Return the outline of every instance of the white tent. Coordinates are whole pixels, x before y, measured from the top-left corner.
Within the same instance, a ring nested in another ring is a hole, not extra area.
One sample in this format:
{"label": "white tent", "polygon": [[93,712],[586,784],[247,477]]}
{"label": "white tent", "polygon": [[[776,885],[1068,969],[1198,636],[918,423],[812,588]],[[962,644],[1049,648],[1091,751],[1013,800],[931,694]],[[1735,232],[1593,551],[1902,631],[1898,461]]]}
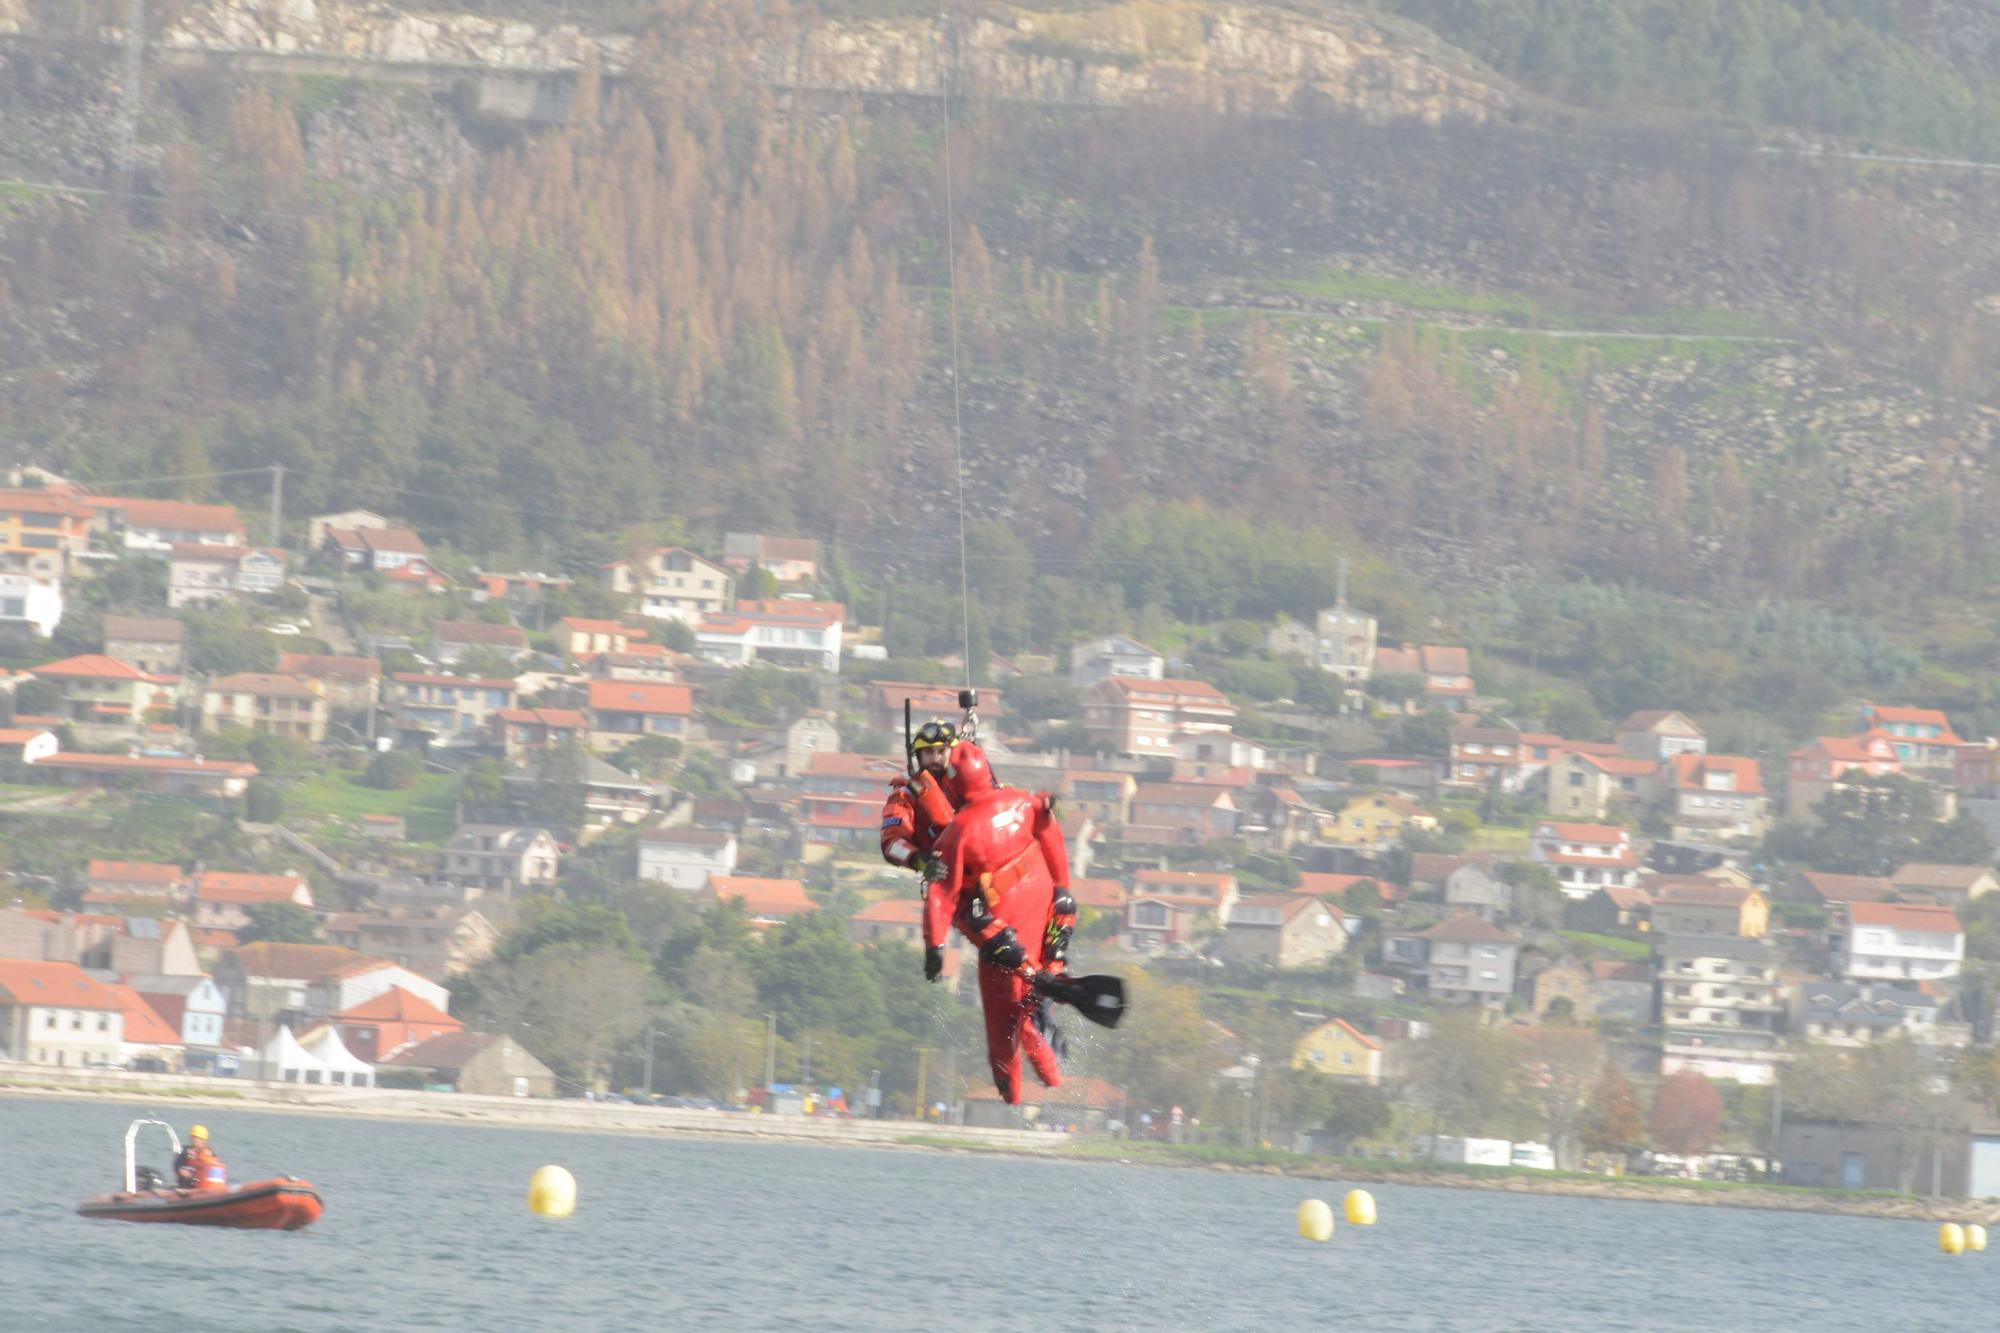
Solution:
{"label": "white tent", "polygon": [[351,1086],[372,1086],[374,1081],[374,1068],[351,1053],[341,1039],[336,1028],[324,1025],[304,1049],[325,1066],[328,1072],[326,1082]]}
{"label": "white tent", "polygon": [[254,1076],[268,1081],[302,1083],[330,1083],[328,1067],[321,1060],[306,1050],[288,1028],[279,1026],[256,1057]]}

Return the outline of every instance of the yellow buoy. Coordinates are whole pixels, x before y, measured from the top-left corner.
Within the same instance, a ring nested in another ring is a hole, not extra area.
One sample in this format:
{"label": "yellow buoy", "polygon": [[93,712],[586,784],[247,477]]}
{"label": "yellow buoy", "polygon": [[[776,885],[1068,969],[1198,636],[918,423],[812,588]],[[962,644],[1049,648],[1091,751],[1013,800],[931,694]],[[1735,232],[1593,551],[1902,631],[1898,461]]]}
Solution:
{"label": "yellow buoy", "polygon": [[1299,1205],[1297,1211],[1297,1225],[1300,1236],[1310,1241],[1323,1242],[1331,1240],[1335,1229],[1335,1221],[1331,1208],[1324,1200],[1308,1199]]}
{"label": "yellow buoy", "polygon": [[1345,1216],[1348,1223],[1355,1226],[1373,1226],[1377,1220],[1376,1202],[1370,1192],[1356,1188],[1348,1193],[1345,1200]]}
{"label": "yellow buoy", "polygon": [[1987,1247],[1987,1236],[1986,1229],[1980,1224],[1970,1224],[1965,1227],[1966,1248],[1973,1252],[1983,1252]]}
{"label": "yellow buoy", "polygon": [[1939,1227],[1939,1247],[1945,1254],[1958,1255],[1965,1249],[1967,1237],[1964,1229],[1957,1223],[1945,1223]]}
{"label": "yellow buoy", "polygon": [[531,1211],[542,1216],[561,1218],[570,1216],[575,1209],[577,1193],[576,1181],[569,1171],[558,1165],[543,1165],[532,1174],[528,1191],[528,1203]]}

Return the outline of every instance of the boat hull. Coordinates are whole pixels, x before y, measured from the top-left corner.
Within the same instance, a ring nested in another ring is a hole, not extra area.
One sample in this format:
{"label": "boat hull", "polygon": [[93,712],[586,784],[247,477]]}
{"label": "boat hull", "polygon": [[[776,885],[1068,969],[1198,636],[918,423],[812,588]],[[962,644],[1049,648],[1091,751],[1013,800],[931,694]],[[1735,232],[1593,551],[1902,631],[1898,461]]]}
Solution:
{"label": "boat hull", "polygon": [[114,1193],[85,1200],[76,1207],[78,1214],[88,1218],[241,1228],[294,1230],[307,1226],[321,1218],[323,1203],[310,1182],[290,1179],[272,1179],[214,1191],[162,1190]]}

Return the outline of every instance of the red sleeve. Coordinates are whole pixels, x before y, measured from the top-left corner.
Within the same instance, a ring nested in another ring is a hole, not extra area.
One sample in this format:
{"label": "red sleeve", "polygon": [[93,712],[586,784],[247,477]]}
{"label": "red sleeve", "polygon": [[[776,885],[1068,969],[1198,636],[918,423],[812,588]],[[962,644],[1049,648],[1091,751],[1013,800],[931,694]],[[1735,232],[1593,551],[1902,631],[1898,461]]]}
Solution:
{"label": "red sleeve", "polygon": [[1051,814],[1049,798],[1045,792],[1036,795],[1035,833],[1054,886],[1058,889],[1067,889],[1070,885],[1070,867],[1068,862],[1066,841],[1059,823]]}
{"label": "red sleeve", "polygon": [[936,849],[944,864],[944,878],[925,887],[923,931],[925,945],[929,948],[942,948],[948,939],[964,878],[964,852],[958,828],[948,830]]}
{"label": "red sleeve", "polygon": [[883,858],[892,865],[906,868],[915,854],[923,850],[923,840],[916,829],[913,806],[903,779],[898,778],[893,784],[882,809],[880,842]]}

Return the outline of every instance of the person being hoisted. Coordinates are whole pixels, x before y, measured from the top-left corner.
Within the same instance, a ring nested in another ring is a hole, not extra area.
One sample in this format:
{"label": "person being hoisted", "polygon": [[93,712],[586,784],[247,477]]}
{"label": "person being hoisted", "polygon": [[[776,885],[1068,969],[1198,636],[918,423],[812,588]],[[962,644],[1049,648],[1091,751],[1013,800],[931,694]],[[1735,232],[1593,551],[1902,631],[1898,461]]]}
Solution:
{"label": "person being hoisted", "polygon": [[1045,1002],[1034,986],[1035,975],[1064,973],[1077,909],[1069,890],[1069,863],[1052,796],[995,786],[983,754],[964,752],[970,742],[960,741],[951,753],[950,767],[962,801],[931,852],[934,873],[926,888],[923,921],[926,978],[935,982],[943,967],[943,948],[954,925],[976,946],[989,1061],[997,1091],[1011,1105],[1020,1101],[1021,1060],[1024,1054],[1045,1087],[1061,1085],[1058,1055],[1042,1031]]}
{"label": "person being hoisted", "polygon": [[[916,870],[920,876],[934,877],[933,851],[961,800],[949,761],[954,749],[963,746],[977,753],[976,743],[960,740],[957,727],[947,721],[933,719],[914,732],[908,744],[908,775],[894,778],[882,811],[881,848],[884,859],[893,866]],[[978,752],[977,766],[985,768],[984,752]]]}

